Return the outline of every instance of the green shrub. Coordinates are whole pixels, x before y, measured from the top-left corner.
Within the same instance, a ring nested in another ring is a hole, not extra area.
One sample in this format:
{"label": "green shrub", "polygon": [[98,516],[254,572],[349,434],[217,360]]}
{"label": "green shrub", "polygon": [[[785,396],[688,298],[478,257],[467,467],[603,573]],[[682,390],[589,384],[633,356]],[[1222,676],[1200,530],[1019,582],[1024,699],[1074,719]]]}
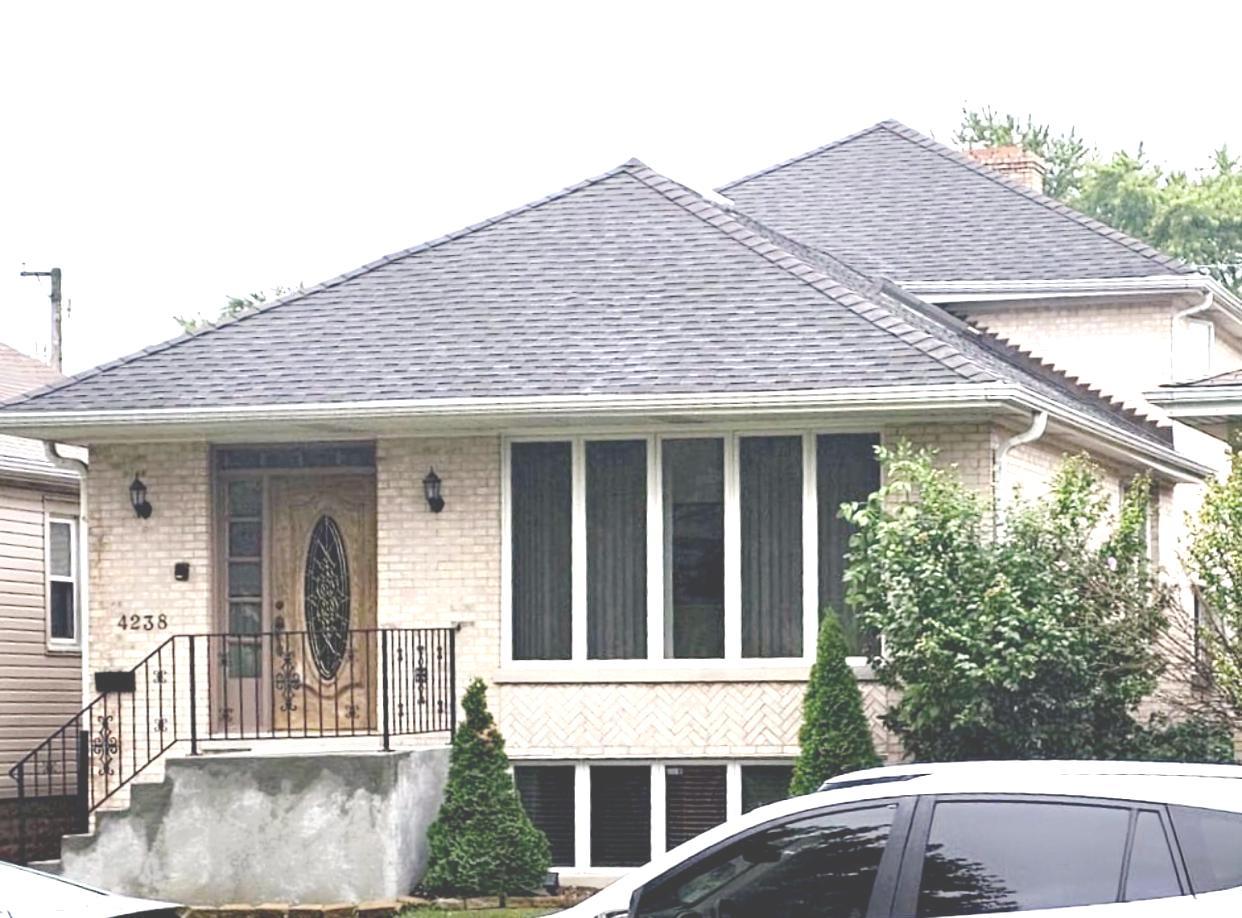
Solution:
{"label": "green shrub", "polygon": [[856,679],[846,660],[847,650],[838,617],[829,609],[823,616],[818,637],[817,658],[810,675],[803,704],[803,719],[799,734],[800,754],[794,769],[789,792],[792,796],[813,792],[827,779],[843,773],[879,764]]}
{"label": "green shrub", "polygon": [[503,740],[487,707],[485,682],[475,678],[463,698],[465,721],[454,736],[444,802],[428,834],[430,852],[429,865],[421,885],[432,893],[468,896],[500,896],[538,890],[551,863],[547,839],[530,821],[523,808],[511,775]]}
{"label": "green shrub", "polygon": [[1135,760],[1222,764],[1234,764],[1236,759],[1232,731],[1229,726],[1221,721],[1202,716],[1193,716],[1175,723],[1160,715],[1154,715],[1148,723],[1136,731],[1128,758]]}
{"label": "green shrub", "polygon": [[849,548],[846,597],[864,621],[884,635],[884,654],[872,663],[882,683],[902,693],[885,718],[916,760],[1130,757],[1143,730],[1134,716],[1140,702],[1153,693],[1166,663],[1158,651],[1176,601],[1148,562],[1145,534],[1148,484],[1142,476],[1132,481],[1120,512],[1114,516],[1095,469],[1082,457],[1067,460],[1044,500],[1017,503],[995,530],[979,496],[962,485],[953,471],[935,468],[930,454],[901,446],[880,453],[887,484],[867,501],[842,509],[856,529]]}

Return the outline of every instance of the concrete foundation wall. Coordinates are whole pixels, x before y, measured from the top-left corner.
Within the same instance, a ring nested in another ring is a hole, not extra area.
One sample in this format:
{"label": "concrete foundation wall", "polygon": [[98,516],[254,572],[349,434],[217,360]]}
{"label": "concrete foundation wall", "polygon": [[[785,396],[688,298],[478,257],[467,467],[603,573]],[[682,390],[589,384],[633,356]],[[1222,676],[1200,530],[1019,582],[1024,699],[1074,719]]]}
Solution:
{"label": "concrete foundation wall", "polygon": [[164,783],[135,785],[128,810],[100,814],[94,836],[67,836],[62,849],[62,876],[124,893],[187,903],[360,901],[390,898],[407,893],[422,875],[428,857],[426,832],[442,801],[448,766],[447,747],[386,753],[361,752],[302,755],[226,755],[176,759],[168,763]]}

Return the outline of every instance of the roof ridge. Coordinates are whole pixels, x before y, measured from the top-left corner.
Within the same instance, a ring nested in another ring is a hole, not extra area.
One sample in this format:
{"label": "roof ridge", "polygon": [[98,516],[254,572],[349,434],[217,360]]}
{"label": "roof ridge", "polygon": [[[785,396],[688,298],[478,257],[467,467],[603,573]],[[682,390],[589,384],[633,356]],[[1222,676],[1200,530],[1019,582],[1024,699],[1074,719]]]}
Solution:
{"label": "roof ridge", "polygon": [[1153,246],[1076,210],[1063,202],[1036,191],[989,168],[966,155],[898,121],[890,119],[875,125],[905,140],[937,154],[952,162],[987,178],[999,185],[1026,198],[1067,219],[1164,267],[1173,269],[1174,273],[1194,273],[1194,267],[1175,257],[1165,254]]}
{"label": "roof ridge", "polygon": [[899,123],[890,119],[879,122],[806,152],[751,173],[713,189],[722,194],[728,189],[784,168],[839,146],[844,145],[852,141],[889,125]]}
{"label": "roof ridge", "polygon": [[[745,214],[745,219],[764,229],[762,233],[750,228],[732,212],[723,209],[704,198],[692,189],[640,164],[640,167],[626,169],[634,178],[709,225],[787,272],[880,330],[886,332],[925,354],[966,381],[977,382],[982,377],[995,378],[995,374],[951,343],[911,324],[874,295],[876,291],[866,292],[866,296],[779,244],[786,239],[774,230],[768,238],[768,228]],[[690,196],[697,202],[693,208],[678,198]],[[669,194],[669,187],[679,189],[680,195]],[[875,317],[879,309],[889,321]],[[860,273],[841,262],[844,267],[856,274]],[[735,229],[726,229],[724,224],[732,224]],[[780,253],[783,257],[773,257],[773,253]]]}
{"label": "roof ridge", "polygon": [[65,388],[81,380],[91,378],[155,353],[166,351],[187,341],[201,337],[354,279],[400,260],[460,239],[632,169],[647,167],[639,159],[632,157],[625,162],[607,171],[491,217],[380,258],[316,284],[246,310],[239,314],[196,330],[182,334],[5,400],[0,400],[0,408],[20,404],[42,395]]}

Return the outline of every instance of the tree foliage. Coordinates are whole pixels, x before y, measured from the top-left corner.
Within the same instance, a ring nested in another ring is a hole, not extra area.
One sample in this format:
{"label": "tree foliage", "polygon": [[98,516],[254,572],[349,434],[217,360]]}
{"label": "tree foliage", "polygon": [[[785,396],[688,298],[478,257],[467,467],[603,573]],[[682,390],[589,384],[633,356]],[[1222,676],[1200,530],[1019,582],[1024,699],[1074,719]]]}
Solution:
{"label": "tree foliage", "polygon": [[[196,316],[174,316],[175,320],[185,333],[189,334],[238,317],[247,312],[254,310],[267,303],[294,292],[295,288],[277,286],[268,291],[258,291],[242,296],[229,296],[213,318],[201,313]],[[299,284],[296,291],[300,291],[305,288]]]}
{"label": "tree foliage", "polygon": [[837,615],[829,609],[822,618],[818,639],[816,661],[812,668],[803,704],[803,717],[799,735],[800,754],[795,764],[789,792],[792,796],[813,792],[827,779],[846,772],[879,765],[856,678],[847,662],[847,647]]}
{"label": "tree foliage", "polygon": [[1242,292],[1242,164],[1223,147],[1215,152],[1209,167],[1194,173],[1163,170],[1148,161],[1141,145],[1134,154],[1122,150],[1103,158],[1073,131],[1060,132],[1027,116],[1024,120],[987,109],[965,111],[954,141],[968,145],[1016,144],[1043,157],[1049,165],[1044,191],[1085,213],[1206,271],[1236,292]]}
{"label": "tree foliage", "polygon": [[1197,636],[1202,662],[1216,690],[1225,700],[1235,720],[1242,720],[1242,452],[1234,446],[1228,476],[1210,482],[1197,518],[1193,523],[1187,551],[1186,566],[1199,591],[1203,613],[1197,625]]}
{"label": "tree foliage", "polygon": [[503,740],[488,709],[484,682],[477,678],[469,685],[462,702],[466,719],[454,736],[444,802],[427,835],[431,858],[421,885],[433,893],[496,896],[533,891],[541,886],[551,861],[547,839],[531,822],[523,808],[511,775]]}
{"label": "tree foliage", "polygon": [[1082,457],[1068,460],[1042,501],[1020,501],[1006,515],[1006,525],[993,534],[984,503],[950,471],[934,467],[931,454],[905,446],[879,451],[887,483],[865,503],[846,506],[842,512],[855,526],[846,576],[849,602],[884,635],[884,654],[872,661],[880,681],[902,693],[885,718],[909,752],[922,761],[998,758],[1112,758],[1137,756],[1162,741],[1164,726],[1139,722],[1137,706],[1155,690],[1166,663],[1158,649],[1176,599],[1148,561],[1145,535],[1148,482],[1140,477],[1131,482],[1119,514],[1112,514],[1095,469]]}

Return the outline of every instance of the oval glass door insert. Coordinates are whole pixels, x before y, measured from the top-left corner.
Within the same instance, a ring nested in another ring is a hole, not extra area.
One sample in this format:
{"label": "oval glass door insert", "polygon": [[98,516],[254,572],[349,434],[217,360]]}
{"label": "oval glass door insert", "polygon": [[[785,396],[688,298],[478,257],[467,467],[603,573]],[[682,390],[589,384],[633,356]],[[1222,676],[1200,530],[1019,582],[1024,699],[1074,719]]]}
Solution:
{"label": "oval glass door insert", "polygon": [[349,567],[344,541],[339,527],[332,517],[323,514],[313,528],[306,560],[304,580],[304,612],[312,658],[320,677],[325,680],[334,679],[347,653],[349,640],[351,591]]}

